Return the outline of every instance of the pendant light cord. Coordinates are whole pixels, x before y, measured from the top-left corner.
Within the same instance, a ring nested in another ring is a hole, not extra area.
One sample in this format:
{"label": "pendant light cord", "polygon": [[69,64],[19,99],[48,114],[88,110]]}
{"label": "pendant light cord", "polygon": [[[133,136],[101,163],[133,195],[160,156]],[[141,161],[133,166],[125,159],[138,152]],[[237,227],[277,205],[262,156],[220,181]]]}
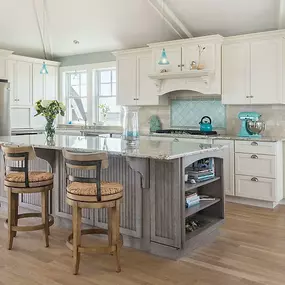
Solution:
{"label": "pendant light cord", "polygon": [[45,20],[45,9],[46,5],[45,4],[45,0],[42,1],[43,5],[43,29],[41,29],[41,27],[38,13],[36,5],[36,1],[38,0],[33,0],[33,6],[36,17],[38,29],[40,34],[43,50],[45,60],[46,58],[47,60],[47,55],[44,40],[44,36]]}

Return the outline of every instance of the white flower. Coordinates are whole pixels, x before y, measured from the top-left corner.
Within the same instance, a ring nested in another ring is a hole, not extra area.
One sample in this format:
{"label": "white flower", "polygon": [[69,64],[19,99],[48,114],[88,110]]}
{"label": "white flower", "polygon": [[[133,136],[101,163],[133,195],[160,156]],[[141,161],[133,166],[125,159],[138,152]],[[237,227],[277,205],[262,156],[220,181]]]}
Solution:
{"label": "white flower", "polygon": [[37,104],[35,104],[34,107],[36,111],[39,111],[39,108]]}
{"label": "white flower", "polygon": [[59,106],[64,112],[66,109],[65,105],[61,102],[59,102]]}
{"label": "white flower", "polygon": [[54,101],[50,100],[42,100],[41,104],[42,106],[42,107],[46,108]]}

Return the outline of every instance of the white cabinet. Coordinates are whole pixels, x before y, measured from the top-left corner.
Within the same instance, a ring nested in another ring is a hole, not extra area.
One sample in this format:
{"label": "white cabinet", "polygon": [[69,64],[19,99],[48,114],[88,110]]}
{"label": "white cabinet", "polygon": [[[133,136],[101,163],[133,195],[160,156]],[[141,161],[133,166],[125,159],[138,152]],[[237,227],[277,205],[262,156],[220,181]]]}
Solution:
{"label": "white cabinet", "polygon": [[222,51],[222,100],[223,104],[280,104],[285,103],[283,99],[282,81],[283,61],[283,42],[282,37],[278,37],[261,39],[249,38],[237,42],[229,40],[225,42]]}
{"label": "white cabinet", "polygon": [[250,64],[249,66],[250,58],[250,45],[246,43],[236,43],[228,45],[224,45],[222,49],[222,104],[250,104]]}
{"label": "white cabinet", "polygon": [[138,50],[137,52],[131,51],[130,53],[126,52],[122,54],[117,54],[117,105],[128,106],[139,105],[137,106],[154,105],[158,105],[160,101],[159,102],[159,97],[156,93],[156,88],[154,82],[147,76],[150,74],[152,62],[152,55],[150,50],[145,51]]}
{"label": "white cabinet", "polygon": [[32,63],[12,60],[8,60],[7,69],[8,79],[10,83],[11,105],[14,106],[28,106],[32,105]]}
{"label": "white cabinet", "polygon": [[235,194],[234,187],[234,159],[234,141],[232,140],[215,140],[214,139],[213,144],[220,145],[226,145],[227,147],[224,151],[223,172],[224,181],[224,186],[225,194],[228,195],[233,195]]}
{"label": "white cabinet", "polygon": [[58,72],[58,68],[56,66],[48,65],[47,64],[48,74],[39,74],[43,64],[35,63],[33,65],[33,103],[34,103],[39,100],[53,100],[57,99]]}
{"label": "white cabinet", "polygon": [[276,39],[264,40],[257,41],[251,43],[251,57],[250,63],[251,69],[251,73],[250,77],[251,81],[251,88],[250,95],[252,96],[251,101],[252,104],[275,104],[282,103],[282,69],[283,65],[282,56],[282,41],[281,37]]}
{"label": "white cabinet", "polygon": [[236,175],[236,195],[240,197],[250,198],[255,199],[270,201],[274,202],[276,200],[276,196],[275,194],[276,190],[275,179],[272,179],[248,176],[240,175]]}
{"label": "white cabinet", "polygon": [[4,57],[1,57],[0,55],[0,79],[7,79],[6,64],[6,59],[8,58]]}
{"label": "white cabinet", "polygon": [[11,128],[28,128],[30,127],[31,109],[28,107],[23,107],[15,108],[17,107],[12,107],[10,117],[11,115]]}
{"label": "white cabinet", "polygon": [[137,97],[136,95],[137,91],[136,72],[136,56],[134,55],[126,55],[122,56],[118,56],[117,59],[117,105],[125,106],[130,105],[136,105],[136,101]]}

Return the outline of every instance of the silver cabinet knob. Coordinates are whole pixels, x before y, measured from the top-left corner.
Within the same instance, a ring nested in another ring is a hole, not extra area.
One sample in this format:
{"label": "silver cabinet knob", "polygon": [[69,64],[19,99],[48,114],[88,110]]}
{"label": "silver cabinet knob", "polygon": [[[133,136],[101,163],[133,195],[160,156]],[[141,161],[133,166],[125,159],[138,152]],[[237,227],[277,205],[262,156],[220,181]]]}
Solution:
{"label": "silver cabinet knob", "polygon": [[254,159],[258,159],[258,156],[256,155],[251,155],[251,158]]}
{"label": "silver cabinet knob", "polygon": [[258,178],[254,177],[250,179],[252,180],[250,181],[257,182],[258,182]]}

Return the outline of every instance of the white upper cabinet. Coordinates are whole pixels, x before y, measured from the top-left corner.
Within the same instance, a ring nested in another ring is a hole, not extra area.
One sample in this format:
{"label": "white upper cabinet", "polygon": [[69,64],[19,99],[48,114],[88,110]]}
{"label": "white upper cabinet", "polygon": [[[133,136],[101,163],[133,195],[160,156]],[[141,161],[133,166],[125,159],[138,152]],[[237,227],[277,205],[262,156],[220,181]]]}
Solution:
{"label": "white upper cabinet", "polygon": [[53,100],[57,99],[58,77],[58,68],[57,66],[47,65],[48,73],[49,74],[40,74],[40,71],[42,67],[42,64],[38,63],[34,63],[33,66],[33,101],[34,103],[39,100]]}
{"label": "white upper cabinet", "polygon": [[[160,65],[158,64],[160,60],[163,48],[164,47],[155,48],[153,51],[153,63],[154,69],[153,67],[154,72],[159,73],[163,69],[167,69],[168,72],[177,72],[181,71],[182,65],[181,59],[182,55],[182,49],[181,45],[177,45],[179,46],[173,46],[165,47],[165,49],[168,61],[169,61],[169,65]],[[151,73],[151,70],[149,70],[149,73]]]}
{"label": "white upper cabinet", "polygon": [[23,62],[12,60],[8,60],[7,65],[7,69],[8,79],[10,83],[11,104],[17,106],[21,105],[22,106],[28,106],[32,104],[32,63],[27,62]]}
{"label": "white upper cabinet", "polygon": [[120,56],[121,55],[117,56],[117,105],[125,106],[130,105],[136,105],[137,95],[136,96],[137,88],[137,81],[136,83],[137,78],[136,73],[136,56],[134,55],[124,55]]}
{"label": "white upper cabinet", "polygon": [[139,49],[137,50],[125,51],[121,53],[116,53],[117,61],[117,105],[128,106],[132,106],[136,105],[140,106],[153,105],[157,105],[160,103],[168,103],[167,100],[160,99],[156,92],[156,87],[153,81],[149,77],[152,67],[152,53],[150,49]]}
{"label": "white upper cabinet", "polygon": [[158,105],[159,103],[159,98],[157,94],[156,93],[156,87],[152,80],[151,81],[149,77],[148,76],[151,70],[152,60],[152,55],[150,50],[149,52],[145,52],[137,54],[137,105]]}
{"label": "white upper cabinet", "polygon": [[7,79],[7,75],[8,77],[6,70],[6,57],[1,57],[0,55],[0,79]]}
{"label": "white upper cabinet", "polygon": [[254,35],[241,36],[230,38],[225,41],[222,54],[223,63],[222,70],[222,102],[225,104],[284,104],[283,87],[284,45],[284,41],[280,32],[273,32]]}
{"label": "white upper cabinet", "polygon": [[282,41],[281,37],[276,39],[264,40],[257,41],[251,43],[251,58],[250,62],[251,70],[250,76],[251,80],[251,104],[275,104],[282,103],[282,68],[283,64],[282,55]]}
{"label": "white upper cabinet", "polygon": [[249,66],[250,58],[250,45],[247,43],[234,43],[236,44],[224,45],[222,51],[222,71],[223,75],[222,86],[222,104],[250,104],[250,64]]}

